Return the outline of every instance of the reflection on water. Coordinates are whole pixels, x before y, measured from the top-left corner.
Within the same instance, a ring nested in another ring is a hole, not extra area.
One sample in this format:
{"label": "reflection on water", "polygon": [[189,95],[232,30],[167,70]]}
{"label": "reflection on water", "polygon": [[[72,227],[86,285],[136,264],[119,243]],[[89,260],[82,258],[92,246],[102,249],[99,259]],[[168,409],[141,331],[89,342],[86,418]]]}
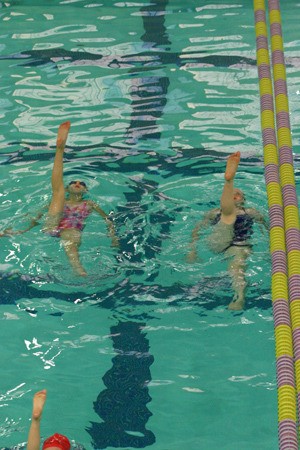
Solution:
{"label": "reflection on water", "polygon": [[[58,240],[44,236],[40,225],[22,236],[1,238],[0,301],[18,342],[12,346],[21,361],[30,361],[22,379],[28,389],[24,396],[26,402],[37,385],[48,383],[58,397],[56,377],[60,380],[61,390],[75,402],[74,390],[79,393],[79,412],[76,418],[69,397],[66,402],[66,424],[70,413],[73,437],[88,448],[141,448],[154,445],[159,449],[174,447],[184,438],[191,450],[198,450],[201,439],[212,450],[221,446],[203,419],[208,410],[213,424],[216,418],[209,409],[211,399],[221,394],[217,405],[230,404],[233,396],[227,380],[240,380],[250,368],[243,366],[244,356],[230,326],[243,318],[256,338],[256,310],[263,316],[264,324],[270,319],[268,236],[255,229],[253,252],[248,265],[247,312],[229,316],[226,307],[233,297],[224,259],[208,252],[205,233],[198,244],[200,262],[189,266],[185,259],[192,229],[207,210],[218,206],[226,157],[231,151],[242,150],[242,160],[237,180],[240,187],[246,191],[248,204],[266,213],[262,150],[259,139],[259,106],[252,13],[234,0],[229,6],[218,0],[211,4],[185,5],[167,0],[90,3],[83,0],[55,1],[46,7],[39,2],[13,2],[1,4],[0,17],[3,37],[0,41],[1,121],[0,149],[1,203],[0,230],[11,227],[21,229],[50,199],[50,181],[58,122],[71,119],[72,126],[65,157],[65,180],[82,177],[89,185],[89,197],[111,214],[120,240],[120,249],[111,249],[104,225],[92,216],[85,228],[81,249],[83,262],[89,272],[87,279],[78,279],[71,273]],[[217,385],[204,389],[205,381],[210,380],[215,349],[202,332],[217,316],[218,328],[226,324],[230,346],[220,338],[218,344],[236,371],[226,378],[217,368],[214,372]],[[66,335],[71,343],[59,354],[49,376],[38,364],[32,346],[20,349],[20,342],[42,342],[46,349]],[[1,426],[7,447],[23,439],[28,422],[24,419],[14,437],[5,421]],[[98,336],[97,352],[108,356],[107,360],[98,360],[82,337],[92,335]],[[229,409],[217,406],[217,414],[221,439]],[[289,57],[290,70],[296,70],[298,43],[292,40]],[[267,430],[260,440],[268,443],[263,448],[274,448],[273,431]],[[246,450],[253,446],[253,430],[248,428],[244,423]],[[20,374],[18,358],[14,358],[12,380],[18,387]],[[101,348],[103,336],[107,336],[111,351]],[[253,355],[254,372],[259,373],[269,369],[254,366],[257,360]],[[184,379],[193,379],[190,385],[177,388]],[[197,418],[204,421],[200,437]],[[240,357],[226,353],[234,348]],[[9,391],[8,378],[4,382],[3,389]],[[10,341],[2,352],[10,353]],[[3,406],[13,416],[5,399]],[[244,415],[240,404],[236,415]],[[173,334],[163,339],[166,329]],[[244,396],[253,398],[253,389]],[[79,362],[80,348],[85,352]],[[271,405],[269,415],[275,415]],[[173,427],[167,425],[169,416]]]}

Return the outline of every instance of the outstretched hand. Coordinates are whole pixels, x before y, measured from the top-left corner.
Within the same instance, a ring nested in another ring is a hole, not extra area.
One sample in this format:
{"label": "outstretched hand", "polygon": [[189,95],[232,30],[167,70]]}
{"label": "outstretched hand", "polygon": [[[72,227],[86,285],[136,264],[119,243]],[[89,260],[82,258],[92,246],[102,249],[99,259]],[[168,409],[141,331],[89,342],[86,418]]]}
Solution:
{"label": "outstretched hand", "polygon": [[12,228],[8,228],[6,229],[1,232],[0,233],[0,237],[11,236],[15,234],[19,234],[18,232],[14,232]]}

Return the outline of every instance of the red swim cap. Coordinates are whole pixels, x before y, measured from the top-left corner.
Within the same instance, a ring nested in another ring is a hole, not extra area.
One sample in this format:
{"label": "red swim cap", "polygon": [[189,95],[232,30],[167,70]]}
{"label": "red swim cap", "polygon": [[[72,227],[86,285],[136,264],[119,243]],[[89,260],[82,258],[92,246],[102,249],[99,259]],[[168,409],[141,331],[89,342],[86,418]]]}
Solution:
{"label": "red swim cap", "polygon": [[55,434],[46,439],[44,442],[42,449],[43,450],[47,449],[51,447],[56,447],[62,450],[70,450],[71,445],[69,440],[66,436],[56,433]]}

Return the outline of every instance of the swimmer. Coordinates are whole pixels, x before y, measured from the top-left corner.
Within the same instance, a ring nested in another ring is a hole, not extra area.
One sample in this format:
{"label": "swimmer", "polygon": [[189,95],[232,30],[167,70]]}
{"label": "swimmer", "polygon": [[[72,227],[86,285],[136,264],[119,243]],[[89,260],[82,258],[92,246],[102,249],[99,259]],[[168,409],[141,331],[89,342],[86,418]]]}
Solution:
{"label": "swimmer", "polygon": [[[85,182],[78,180],[71,181],[65,189],[63,178],[63,158],[66,143],[71,123],[68,121],[61,124],[58,130],[55,155],[51,181],[52,185],[52,197],[43,229],[44,232],[51,236],[60,238],[69,261],[75,273],[80,276],[87,276],[87,273],[80,261],[79,253],[79,249],[81,242],[81,235],[85,225],[85,220],[89,215],[93,211],[97,212],[105,221],[109,231],[109,235],[112,240],[112,246],[116,247],[119,245],[113,224],[106,213],[94,202],[90,200],[84,200],[83,196],[88,190]],[[38,220],[43,216],[41,212],[36,218],[32,219],[31,223],[26,229],[18,231],[14,231],[9,228],[0,233],[0,236],[10,236],[14,234],[22,234],[38,224]],[[67,192],[67,198],[64,196]]]}
{"label": "swimmer", "polygon": [[[44,406],[46,401],[47,393],[45,389],[38,392],[34,395],[33,402],[33,407],[32,414],[31,423],[28,436],[27,450],[40,450],[40,423]],[[43,442],[42,450],[50,449],[53,450],[70,450],[71,446],[69,439],[66,436],[56,433],[48,438]]]}
{"label": "swimmer", "polygon": [[216,253],[223,253],[228,259],[228,271],[231,277],[234,294],[233,300],[228,307],[231,310],[242,310],[245,306],[245,292],[247,283],[245,277],[246,261],[251,251],[251,245],[250,238],[253,232],[253,223],[256,222],[263,225],[267,230],[267,224],[264,218],[260,212],[252,208],[244,208],[245,196],[241,189],[234,188],[234,180],[240,160],[240,152],[236,152],[228,158],[224,177],[225,181],[220,202],[220,208],[215,209],[208,211],[202,221],[198,222],[192,232],[192,239],[190,245],[190,250],[187,256],[187,262],[192,263],[197,260],[197,244],[200,230],[211,225],[213,226],[213,231],[209,238],[208,244],[210,249]]}

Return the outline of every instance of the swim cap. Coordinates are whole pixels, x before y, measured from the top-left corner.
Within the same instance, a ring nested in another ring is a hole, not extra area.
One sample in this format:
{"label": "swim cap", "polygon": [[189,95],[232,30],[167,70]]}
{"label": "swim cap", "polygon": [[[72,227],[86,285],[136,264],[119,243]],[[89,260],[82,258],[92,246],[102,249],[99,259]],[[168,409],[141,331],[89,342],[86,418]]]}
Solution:
{"label": "swim cap", "polygon": [[43,445],[42,450],[44,450],[51,447],[57,447],[62,450],[70,450],[71,445],[69,440],[66,436],[56,433],[55,434],[51,436],[45,440]]}

